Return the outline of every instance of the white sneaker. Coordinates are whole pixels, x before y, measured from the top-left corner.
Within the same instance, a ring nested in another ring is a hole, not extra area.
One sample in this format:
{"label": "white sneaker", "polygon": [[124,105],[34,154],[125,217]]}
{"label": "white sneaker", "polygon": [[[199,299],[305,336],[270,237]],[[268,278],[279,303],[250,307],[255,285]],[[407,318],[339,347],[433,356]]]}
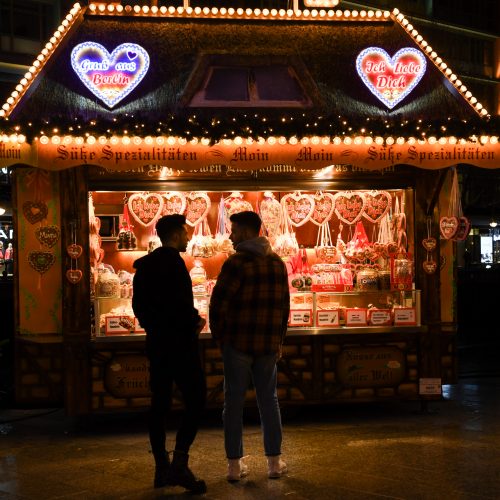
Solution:
{"label": "white sneaker", "polygon": [[268,477],[271,479],[281,478],[280,477],[288,472],[287,464],[283,461],[279,455],[277,456],[267,456],[268,464]]}
{"label": "white sneaker", "polygon": [[228,459],[228,467],[227,480],[231,482],[239,481],[242,478],[248,475],[248,466],[244,463],[242,458],[240,459]]}

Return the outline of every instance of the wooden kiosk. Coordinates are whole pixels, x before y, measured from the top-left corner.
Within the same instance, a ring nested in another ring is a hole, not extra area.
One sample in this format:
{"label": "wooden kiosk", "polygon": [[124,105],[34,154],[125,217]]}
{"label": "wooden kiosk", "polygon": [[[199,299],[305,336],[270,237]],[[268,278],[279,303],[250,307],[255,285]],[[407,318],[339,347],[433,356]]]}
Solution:
{"label": "wooden kiosk", "polygon": [[[96,4],[83,7],[76,4],[0,111],[0,165],[13,168],[16,235],[16,401],[21,404],[63,404],[70,415],[144,408],[149,400],[144,334],[130,311],[130,283],[133,260],[155,246],[154,222],[162,213],[184,212],[192,228],[192,244],[185,260],[191,270],[200,263],[206,273],[196,289],[197,307],[206,312],[210,289],[228,252],[225,221],[231,212],[250,206],[265,218],[266,232],[289,265],[293,310],[279,375],[279,396],[283,405],[406,399],[440,398],[442,384],[456,380],[454,260],[453,219],[456,214],[456,167],[464,163],[486,168],[500,168],[498,132],[480,104],[399,11],[286,10],[124,6]],[[223,373],[219,352],[208,331],[202,334],[201,353],[207,375],[209,405],[221,406]]]}

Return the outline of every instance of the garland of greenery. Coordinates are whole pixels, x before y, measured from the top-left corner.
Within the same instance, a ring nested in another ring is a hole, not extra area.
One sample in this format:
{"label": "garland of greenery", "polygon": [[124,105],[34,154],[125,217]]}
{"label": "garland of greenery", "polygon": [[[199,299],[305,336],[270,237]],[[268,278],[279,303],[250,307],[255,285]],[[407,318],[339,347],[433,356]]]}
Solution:
{"label": "garland of greenery", "polygon": [[413,137],[417,139],[449,137],[471,140],[481,136],[500,136],[500,116],[484,119],[479,117],[466,120],[450,118],[435,120],[406,120],[392,121],[385,119],[359,118],[308,114],[303,112],[269,113],[252,110],[248,112],[239,112],[232,114],[225,112],[217,114],[204,112],[189,114],[170,114],[160,121],[153,123],[144,118],[127,114],[108,120],[85,120],[78,118],[70,119],[58,117],[48,120],[35,120],[25,123],[13,123],[8,119],[0,120],[0,134],[23,134],[30,143],[37,137],[59,135],[107,137],[124,135],[145,137],[150,136],[174,136],[189,140],[193,138],[207,138],[212,143],[237,137],[258,139],[272,137],[298,138],[315,136],[324,137],[354,137],[359,136],[405,138]]}

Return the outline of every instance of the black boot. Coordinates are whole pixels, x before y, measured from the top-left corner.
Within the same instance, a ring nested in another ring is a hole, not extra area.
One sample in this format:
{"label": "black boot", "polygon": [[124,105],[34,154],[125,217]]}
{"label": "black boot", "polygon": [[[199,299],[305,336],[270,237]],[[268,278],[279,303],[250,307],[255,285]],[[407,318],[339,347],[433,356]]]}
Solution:
{"label": "black boot", "polygon": [[174,486],[181,486],[194,494],[204,494],[207,490],[206,483],[202,480],[197,479],[189,468],[188,465],[189,454],[176,450],[174,453],[172,462],[167,473],[167,484]]}
{"label": "black boot", "polygon": [[170,462],[168,452],[164,452],[159,456],[155,456],[155,469],[154,484],[154,488],[161,488],[169,484],[168,481],[168,471],[170,467]]}

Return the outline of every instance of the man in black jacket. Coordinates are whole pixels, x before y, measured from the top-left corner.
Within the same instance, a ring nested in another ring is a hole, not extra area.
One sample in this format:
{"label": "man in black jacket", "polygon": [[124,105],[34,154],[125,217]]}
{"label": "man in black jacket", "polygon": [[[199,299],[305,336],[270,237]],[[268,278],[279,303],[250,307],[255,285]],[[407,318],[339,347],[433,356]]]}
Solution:
{"label": "man in black jacket", "polygon": [[[135,274],[133,284],[133,311],[146,332],[146,348],[150,366],[151,406],[148,425],[151,446],[156,465],[154,483],[154,488],[179,485],[194,493],[205,493],[207,484],[202,480],[197,480],[188,466],[189,449],[197,433],[200,419],[206,402],[206,384],[198,350],[198,335],[205,323],[193,305],[192,283],[188,271],[180,253],[186,250],[188,239],[185,216],[177,214],[161,217],[156,224],[156,232],[162,243],[161,247],[134,262]],[[174,382],[182,394],[185,407],[181,424],[177,432],[172,464],[166,450],[165,422],[171,405],[172,387]]]}

